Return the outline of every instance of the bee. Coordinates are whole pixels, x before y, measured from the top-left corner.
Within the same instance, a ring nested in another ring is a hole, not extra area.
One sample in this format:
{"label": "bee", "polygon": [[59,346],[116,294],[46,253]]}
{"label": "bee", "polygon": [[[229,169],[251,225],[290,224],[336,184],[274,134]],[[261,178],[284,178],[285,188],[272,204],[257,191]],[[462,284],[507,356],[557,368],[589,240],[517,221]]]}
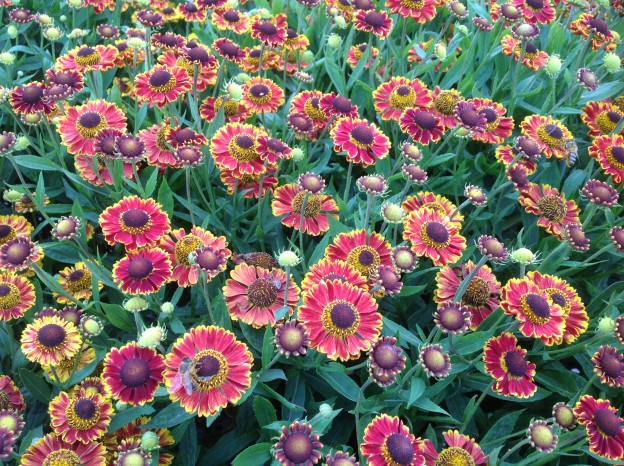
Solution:
{"label": "bee", "polygon": [[565,141],[564,147],[567,152],[565,157],[565,162],[567,167],[574,165],[578,158],[578,147],[576,143],[574,138],[570,138]]}
{"label": "bee", "polygon": [[185,356],[182,360],[178,368],[178,372],[174,378],[171,389],[171,393],[174,393],[178,390],[183,387],[188,395],[192,395],[192,393],[198,389],[198,382],[210,381],[213,377],[211,376],[197,376],[197,370],[201,368],[201,363]]}

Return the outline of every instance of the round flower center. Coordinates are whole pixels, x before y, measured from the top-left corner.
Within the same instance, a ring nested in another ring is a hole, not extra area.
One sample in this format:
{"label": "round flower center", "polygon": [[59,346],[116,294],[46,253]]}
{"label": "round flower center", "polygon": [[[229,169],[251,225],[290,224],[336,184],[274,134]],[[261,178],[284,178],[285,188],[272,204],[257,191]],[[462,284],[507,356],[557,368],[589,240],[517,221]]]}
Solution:
{"label": "round flower center", "polygon": [[359,314],[353,305],[343,300],[336,300],[326,305],[322,313],[321,319],[324,327],[332,336],[339,338],[345,338],[354,335],[359,327],[360,319]]}
{"label": "round flower center", "polygon": [[152,261],[147,258],[143,257],[136,257],[131,259],[129,264],[127,274],[132,278],[138,280],[143,279],[149,276],[152,272],[154,267]]}
{"label": "round flower center", "polygon": [[57,84],[62,85],[73,86],[75,83],[73,75],[69,72],[60,73],[57,73],[54,77],[53,81]]}
{"label": "round flower center", "polygon": [[347,257],[347,262],[363,275],[368,276],[375,270],[380,263],[380,257],[378,252],[370,246],[364,245],[359,245],[350,251]]}
{"label": "round flower center", "polygon": [[416,111],[413,117],[414,123],[424,130],[429,131],[434,129],[436,125],[436,120],[434,116],[430,112],[426,111]]}
{"label": "round flower center", "polygon": [[82,47],[76,54],[74,59],[75,59],[76,64],[82,67],[94,66],[98,64],[101,59],[101,55],[96,49],[89,47]]}
{"label": "round flower center", "polygon": [[593,18],[588,21],[590,28],[594,29],[595,31],[596,32],[600,34],[605,35],[609,32],[608,24],[604,21],[600,19],[596,18]]}
{"label": "round flower center", "polygon": [[65,341],[66,336],[66,332],[64,328],[60,325],[56,324],[45,324],[38,332],[38,343],[48,348],[54,348],[58,346]]}
{"label": "round flower center", "polygon": [[190,265],[188,257],[190,253],[194,251],[203,245],[203,241],[196,236],[192,235],[187,235],[176,242],[174,253],[176,258],[177,263],[189,267]]}
{"label": "round flower center", "polygon": [[399,433],[392,433],[386,440],[382,448],[384,451],[384,457],[387,455],[392,462],[391,464],[406,465],[412,464],[414,453],[414,448],[411,440],[404,435]]}
{"label": "round flower center", "polygon": [[223,18],[227,21],[233,23],[237,23],[240,19],[239,13],[234,10],[229,10],[223,14]]}
{"label": "round flower center", "polygon": [[524,376],[528,368],[528,363],[520,352],[516,351],[508,351],[504,356],[504,362],[508,373],[515,377],[520,377]]}
{"label": "round flower center", "polygon": [[67,278],[67,288],[69,292],[73,294],[78,293],[84,291],[90,290],[92,285],[92,276],[89,270],[83,270],[79,269],[71,272]]}
{"label": "round flower center", "polygon": [[144,210],[137,208],[132,208],[121,214],[120,219],[120,223],[123,230],[131,233],[132,234],[139,234],[144,232],[149,229],[150,223],[150,216]]}
{"label": "round flower center", "polygon": [[206,270],[218,270],[221,263],[219,256],[212,251],[208,249],[202,249],[197,255],[196,262],[201,269]]}
{"label": "round flower center", "polygon": [[13,308],[19,304],[21,300],[21,293],[19,289],[14,283],[5,282],[0,284],[0,310],[6,311]]}
{"label": "round flower center", "polygon": [[374,134],[372,130],[367,126],[357,126],[351,130],[351,137],[355,143],[359,147],[368,147],[373,143],[374,139]]}
{"label": "round flower center", "polygon": [[273,280],[265,278],[258,278],[249,285],[247,293],[249,302],[254,306],[261,308],[268,308],[277,302],[278,290]]}
{"label": "round flower center", "polygon": [[233,137],[228,146],[230,152],[233,158],[240,162],[250,162],[257,158],[256,146],[257,144],[255,138],[245,134],[241,134]]}
{"label": "round flower center", "polygon": [[543,8],[544,7],[544,3],[543,0],[526,0],[526,4],[531,8],[534,10],[538,10]]}
{"label": "round flower center", "polygon": [[383,26],[385,18],[382,14],[375,12],[370,12],[365,15],[364,20],[366,23],[374,28],[378,28],[382,26]]}
{"label": "round flower center", "polygon": [[540,140],[549,147],[553,148],[562,147],[565,141],[563,139],[563,131],[558,125],[549,123],[541,126],[537,129],[537,134]]}
{"label": "round flower center", "polygon": [[88,139],[95,138],[100,131],[108,127],[106,119],[98,112],[89,111],[80,116],[76,124],[76,129],[83,138]]}
{"label": "round flower center", "polygon": [[498,119],[498,114],[491,108],[487,107],[480,110],[479,109],[479,114],[485,116],[487,124],[495,123]]}
{"label": "round flower center", "polygon": [[555,421],[557,425],[562,426],[566,428],[571,428],[576,422],[575,417],[573,411],[568,407],[562,404],[556,410],[554,414]]}
{"label": "round flower center", "polygon": [[394,88],[390,94],[389,99],[390,105],[394,108],[403,110],[410,107],[414,106],[416,99],[416,94],[414,90],[410,87],[406,85],[401,85]]}
{"label": "round flower center", "polygon": [[64,219],[57,223],[56,228],[56,234],[60,236],[67,236],[77,232],[77,226],[76,221],[70,218],[66,218],[68,219]]}
{"label": "round flower center", "polygon": [[487,305],[490,295],[490,290],[487,281],[480,277],[473,277],[470,282],[462,299],[462,302],[472,307],[481,307]]}
{"label": "round flower center", "polygon": [[210,60],[209,56],[205,49],[201,47],[195,47],[187,51],[186,54],[193,62],[206,63]]}
{"label": "round flower center", "polygon": [[279,342],[282,348],[287,351],[292,353],[299,350],[303,346],[304,342],[304,334],[302,330],[296,327],[286,327],[279,337]]}
{"label": "round flower center", "polygon": [[131,136],[119,139],[117,143],[119,155],[123,158],[128,159],[136,159],[142,156],[144,149],[144,144],[139,140]]}
{"label": "round flower center", "polygon": [[25,86],[22,91],[22,100],[28,104],[33,104],[38,103],[41,99],[43,95],[43,89],[37,85],[34,84],[29,86]]}
{"label": "round flower center", "polygon": [[439,455],[435,462],[435,466],[474,466],[475,462],[473,458],[469,452],[464,449],[460,447],[451,447],[443,450]]}
{"label": "round flower center", "polygon": [[41,466],[79,466],[83,465],[83,463],[79,456],[75,452],[68,449],[60,449],[53,451],[46,456]]}
{"label": "round flower center", "polygon": [[442,91],[434,101],[434,106],[437,111],[443,114],[448,116],[453,115],[455,108],[460,96],[456,92],[448,91]]}
{"label": "round flower center", "polygon": [[304,133],[310,131],[313,127],[313,123],[310,117],[307,118],[301,114],[288,115],[288,120],[292,128],[296,131],[300,133]]}
{"label": "round flower center", "polygon": [[18,425],[17,418],[14,414],[10,413],[11,414],[6,414],[2,416],[0,416],[0,428],[4,428],[8,430],[12,430],[15,431]]}
{"label": "round flower center", "polygon": [[480,115],[476,110],[468,108],[458,113],[460,118],[464,124],[470,127],[474,127],[479,126],[480,120]]}
{"label": "round flower center", "polygon": [[183,9],[188,13],[194,13],[198,12],[198,9],[196,5],[191,2],[188,2],[183,5]]}
{"label": "round flower center", "polygon": [[277,29],[275,25],[268,21],[266,21],[258,25],[258,30],[259,30],[265,35],[271,36],[276,34],[278,30]]}
{"label": "round flower center", "polygon": [[315,121],[319,121],[324,122],[327,118],[325,113],[320,107],[319,102],[319,98],[313,97],[305,101],[304,110],[305,114]]}
{"label": "round flower center", "polygon": [[570,310],[570,304],[568,300],[558,289],[554,288],[550,288],[545,290],[545,291],[549,296],[553,302],[555,304],[559,305],[563,310],[566,316]]}
{"label": "round flower center", "polygon": [[220,387],[226,381],[229,371],[229,366],[227,361],[221,353],[215,350],[208,349],[200,352],[193,358],[194,363],[196,368],[193,377],[201,391],[206,391]]}
{"label": "round flower center", "polygon": [[140,358],[136,357],[128,360],[123,363],[120,369],[119,376],[121,383],[127,387],[133,388],[142,387],[150,378],[151,373],[148,362]]}
{"label": "round flower center", "polygon": [[616,146],[609,146],[606,150],[606,156],[609,161],[615,168],[620,169],[624,169],[624,147]]}
{"label": "round flower center", "polygon": [[250,87],[249,92],[249,99],[253,102],[257,104],[264,104],[268,103],[271,99],[271,93],[269,87],[264,84],[255,84]]}
{"label": "round flower center", "polygon": [[532,427],[530,431],[531,440],[535,443],[536,447],[544,449],[549,449],[553,447],[554,436],[551,428],[545,425],[539,424]]}
{"label": "round flower center", "polygon": [[380,367],[384,369],[390,369],[394,368],[399,360],[399,352],[397,347],[391,344],[384,343],[379,345],[374,349],[373,356],[375,363]]}
{"label": "round flower center", "polygon": [[159,93],[165,93],[173,89],[176,83],[176,79],[168,70],[158,69],[153,72],[149,79],[149,86],[152,91]]}
{"label": "round flower center", "polygon": [[84,430],[88,430],[96,426],[100,418],[99,413],[99,407],[91,400],[84,398],[78,398],[71,401],[66,410],[66,414],[68,423],[71,428],[84,431]]}
{"label": "round flower center", "polygon": [[566,205],[561,196],[555,195],[547,195],[540,199],[537,203],[541,216],[553,222],[561,223],[566,215],[567,211]]}
{"label": "round flower center", "polygon": [[621,374],[624,369],[624,365],[619,361],[617,357],[610,353],[605,353],[602,357],[600,362],[600,366],[606,375],[612,378],[618,378]]}
{"label": "round flower center", "polygon": [[352,105],[351,100],[345,97],[341,96],[337,96],[332,102],[332,106],[337,112],[342,113],[349,113],[351,110]]}
{"label": "round flower center", "polygon": [[426,245],[435,249],[444,249],[450,242],[450,235],[445,225],[436,221],[429,221],[421,227],[421,236],[423,241]]}
{"label": "round flower center", "polygon": [[285,457],[294,464],[304,464],[309,461],[313,451],[313,443],[309,436],[303,432],[291,432],[283,443],[283,452]]}
{"label": "round flower center", "polygon": [[219,48],[222,53],[228,57],[232,58],[233,57],[237,57],[239,53],[240,50],[238,46],[232,42],[226,41],[221,44]]}
{"label": "round flower center", "polygon": [[605,435],[610,437],[614,437],[618,435],[621,430],[621,428],[618,416],[614,413],[607,409],[597,409],[594,414],[594,421],[599,431]]}
{"label": "round flower center", "polygon": [[[444,328],[450,331],[456,331],[462,328],[465,324],[465,318],[463,313],[460,309],[453,307],[446,307],[439,311],[439,319],[441,323]],[[474,279],[470,281],[472,282]]]}
{"label": "round flower center", "polygon": [[547,300],[543,297],[537,294],[529,293],[521,297],[521,307],[527,318],[532,323],[540,325],[546,323],[550,317],[550,306]]}
{"label": "round flower center", "polygon": [[303,204],[305,200],[305,206],[304,217],[309,218],[313,218],[320,214],[321,210],[322,202],[320,196],[307,193],[303,191],[296,194],[292,202],[292,211],[297,214],[301,214],[303,208]]}
{"label": "round flower center", "polygon": [[391,289],[396,286],[399,281],[399,277],[390,269],[384,269],[379,272],[379,278],[383,286],[387,289]]}
{"label": "round flower center", "polygon": [[607,112],[601,112],[596,118],[596,123],[601,132],[606,135],[613,131],[619,122],[621,118],[621,113],[614,111],[609,111]]}

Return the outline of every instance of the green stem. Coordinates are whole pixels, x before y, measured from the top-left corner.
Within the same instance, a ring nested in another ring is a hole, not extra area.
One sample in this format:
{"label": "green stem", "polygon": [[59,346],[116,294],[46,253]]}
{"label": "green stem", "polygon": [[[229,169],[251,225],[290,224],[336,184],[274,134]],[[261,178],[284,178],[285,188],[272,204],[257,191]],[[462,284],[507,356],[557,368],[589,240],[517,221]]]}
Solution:
{"label": "green stem", "polygon": [[362,399],[364,395],[364,392],[367,387],[373,383],[372,379],[369,377],[359,390],[355,410],[355,415],[356,433],[357,441],[358,445],[361,445],[361,441],[363,437],[363,430],[360,424],[360,412]]}
{"label": "green stem", "polygon": [[467,275],[461,283],[454,297],[453,302],[461,302],[461,300],[466,291],[469,284],[472,279],[477,273],[482,266],[487,262],[488,258],[484,254],[479,261],[472,271]]}
{"label": "green stem", "polygon": [[499,465],[502,465],[507,458],[512,454],[518,450],[525,445],[529,443],[529,439],[528,438],[524,440],[523,440],[507,451],[505,455],[500,459]]}
{"label": "green stem", "polygon": [[349,165],[348,167],[346,184],[343,198],[346,206],[348,203],[350,191],[352,172],[353,163],[349,161]]}
{"label": "green stem", "polygon": [[478,408],[485,398],[487,394],[492,387],[495,381],[492,381],[481,394],[477,400],[474,406],[471,408],[472,414],[465,419],[460,428],[460,432],[463,433],[474,416]]}
{"label": "green stem", "polygon": [[193,210],[193,206],[191,194],[191,185],[190,181],[191,175],[190,170],[190,166],[185,167],[186,185],[186,192],[189,212],[192,225],[195,226],[195,220]]}

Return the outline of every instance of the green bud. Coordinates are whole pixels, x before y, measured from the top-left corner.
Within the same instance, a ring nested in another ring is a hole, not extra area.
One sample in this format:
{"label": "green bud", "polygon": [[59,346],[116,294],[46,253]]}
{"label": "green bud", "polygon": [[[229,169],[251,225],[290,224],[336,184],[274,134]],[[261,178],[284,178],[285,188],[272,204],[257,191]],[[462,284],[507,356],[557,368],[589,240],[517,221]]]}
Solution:
{"label": "green bud", "polygon": [[293,149],[293,160],[296,162],[300,162],[304,160],[305,156],[305,152],[300,148],[297,147]]}
{"label": "green bud", "polygon": [[23,150],[27,148],[30,144],[29,138],[23,135],[22,135],[17,137],[14,147],[15,150]]}
{"label": "green bud", "polygon": [[609,317],[602,317],[599,321],[598,323],[597,330],[598,333],[606,334],[610,334],[614,332],[615,328],[615,320]]}
{"label": "green bud", "polygon": [[319,413],[322,417],[326,419],[330,419],[333,414],[333,411],[332,406],[326,403],[322,403],[319,408]]}
{"label": "green bud", "polygon": [[440,43],[437,43],[434,49],[436,57],[441,61],[444,61],[447,57],[447,50],[444,44]]}
{"label": "green bud", "polygon": [[281,267],[293,267],[300,263],[300,259],[296,253],[292,251],[284,250],[278,257],[278,262]]}
{"label": "green bud", "polygon": [[15,55],[9,52],[3,52],[1,53],[0,54],[0,63],[7,65],[10,65],[14,63],[15,59]]}
{"label": "green bud", "polygon": [[170,302],[166,302],[161,305],[161,312],[165,314],[171,314],[174,312],[175,308],[175,306]]}
{"label": "green bud", "polygon": [[455,27],[455,29],[463,35],[467,36],[469,34],[469,30],[468,29],[465,25],[461,24],[456,24]]}
{"label": "green bud", "polygon": [[138,345],[142,347],[150,348],[154,348],[158,346],[166,337],[166,329],[159,326],[155,326],[146,328],[141,334],[138,340]]}
{"label": "green bud", "polygon": [[605,67],[609,73],[614,73],[618,72],[621,68],[621,62],[620,58],[616,53],[611,52],[605,54],[603,58],[603,63]]}
{"label": "green bud", "polygon": [[240,101],[242,99],[243,95],[243,91],[241,86],[233,82],[230,82],[230,83],[226,85],[226,91],[231,99],[236,102]]}
{"label": "green bud", "polygon": [[62,14],[59,18],[60,23],[61,22],[63,22],[67,21],[67,16],[63,15]]}
{"label": "green bud", "polygon": [[16,26],[12,25],[9,25],[7,28],[7,32],[8,36],[12,39],[14,39],[16,38],[18,34],[18,30]]}
{"label": "green bud", "polygon": [[381,213],[384,219],[389,223],[399,223],[403,222],[406,214],[402,206],[398,204],[392,203],[386,201],[382,204],[381,209]]}
{"label": "green bud", "polygon": [[244,84],[251,80],[251,76],[246,73],[239,73],[235,78],[239,83]]}
{"label": "green bud", "polygon": [[51,41],[55,41],[61,38],[62,36],[62,32],[59,28],[55,27],[50,27],[45,29],[44,29],[43,33],[46,38]]}
{"label": "green bud", "polygon": [[71,7],[75,8],[79,8],[83,6],[83,0],[68,0],[68,5]]}
{"label": "green bud", "polygon": [[141,448],[146,451],[150,451],[156,449],[160,447],[159,436],[155,432],[151,431],[147,431],[142,434],[141,440]]}
{"label": "green bud", "polygon": [[340,47],[342,43],[342,39],[339,35],[335,34],[330,34],[330,35],[327,40],[327,44],[330,48],[335,49]]}
{"label": "green bud", "polygon": [[551,77],[556,77],[560,72],[562,67],[562,63],[560,58],[558,54],[553,54],[549,56],[549,57],[545,66],[545,70],[547,74]]}
{"label": "green bud", "polygon": [[146,44],[145,40],[144,40],[139,37],[132,37],[127,40],[128,47],[132,48],[137,50],[145,48]]}
{"label": "green bud", "polygon": [[127,404],[120,401],[117,401],[115,405],[115,410],[119,412],[124,411],[128,408],[128,406]]}
{"label": "green bud", "polygon": [[314,55],[311,51],[307,50],[302,54],[302,59],[303,61],[308,63],[312,63],[314,59]]}
{"label": "green bud", "polygon": [[45,26],[50,26],[54,24],[54,22],[53,18],[46,14],[39,14],[37,17],[37,22],[42,25]]}
{"label": "green bud", "polygon": [[512,252],[510,256],[513,261],[524,265],[528,265],[532,263],[536,258],[532,251],[526,248],[519,248]]}
{"label": "green bud", "polygon": [[339,28],[344,29],[347,27],[347,23],[344,17],[339,15],[334,17],[336,24]]}
{"label": "green bud", "polygon": [[140,312],[148,308],[148,302],[143,298],[139,296],[134,297],[130,298],[123,303],[123,307],[129,312]]}
{"label": "green bud", "polygon": [[23,194],[17,191],[11,189],[9,190],[4,191],[3,195],[3,199],[8,202],[11,203],[15,203],[19,201],[23,198]]}

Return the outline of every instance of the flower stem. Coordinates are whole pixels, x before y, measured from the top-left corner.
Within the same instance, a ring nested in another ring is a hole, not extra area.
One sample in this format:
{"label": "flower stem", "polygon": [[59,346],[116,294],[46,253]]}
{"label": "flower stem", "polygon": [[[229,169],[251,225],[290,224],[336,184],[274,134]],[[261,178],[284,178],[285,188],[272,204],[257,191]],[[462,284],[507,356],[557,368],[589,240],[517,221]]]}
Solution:
{"label": "flower stem", "polygon": [[195,226],[195,222],[193,210],[193,206],[191,194],[191,184],[190,179],[191,175],[190,170],[190,166],[187,166],[185,170],[186,180],[186,192],[189,212],[192,225]]}
{"label": "flower stem", "polygon": [[363,430],[360,424],[360,412],[362,399],[364,396],[364,392],[367,387],[373,383],[372,379],[369,377],[360,389],[358,395],[354,414],[355,414],[356,433],[358,446],[361,445],[363,436]]}
{"label": "flower stem", "polygon": [[461,300],[466,291],[469,284],[472,279],[477,273],[482,266],[487,262],[488,258],[484,254],[479,261],[472,271],[467,275],[461,283],[453,299],[454,302],[461,302]]}

